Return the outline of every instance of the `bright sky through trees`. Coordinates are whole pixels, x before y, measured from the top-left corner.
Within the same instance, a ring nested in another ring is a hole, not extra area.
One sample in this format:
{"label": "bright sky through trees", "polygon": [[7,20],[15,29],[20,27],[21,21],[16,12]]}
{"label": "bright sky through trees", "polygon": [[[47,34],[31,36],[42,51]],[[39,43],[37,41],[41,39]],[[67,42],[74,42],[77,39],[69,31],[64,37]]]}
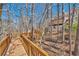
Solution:
{"label": "bright sky through trees", "polygon": [[[23,15],[26,16],[26,4],[23,3],[18,3],[18,4],[10,4],[10,3],[6,4],[3,5],[2,19],[8,19],[7,14],[6,14],[6,11],[9,8],[10,18],[12,18],[14,20],[18,19],[21,16],[21,13],[20,12],[21,12],[21,8],[23,8]],[[40,18],[41,15],[44,9],[44,4],[35,4],[35,16],[36,16],[36,18]],[[56,7],[57,5],[55,3],[52,5],[52,11],[54,12],[52,13],[54,17],[57,14],[57,7]],[[28,16],[30,16],[31,15],[31,10],[30,9],[31,9],[31,4],[28,4]],[[65,4],[64,9],[65,12],[67,12],[68,11],[68,4]],[[60,4],[60,12],[61,12],[61,4]],[[71,8],[72,8],[72,4],[71,4]],[[8,5],[8,8],[6,7]],[[6,9],[7,8],[7,9]],[[5,9],[6,9],[6,10]]]}

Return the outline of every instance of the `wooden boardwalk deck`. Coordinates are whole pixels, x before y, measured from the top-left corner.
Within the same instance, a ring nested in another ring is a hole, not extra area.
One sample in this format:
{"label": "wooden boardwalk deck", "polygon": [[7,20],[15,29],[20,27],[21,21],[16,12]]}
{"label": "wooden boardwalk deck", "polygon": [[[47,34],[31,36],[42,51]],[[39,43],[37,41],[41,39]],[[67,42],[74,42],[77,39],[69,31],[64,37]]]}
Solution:
{"label": "wooden boardwalk deck", "polygon": [[20,37],[15,37],[17,38],[13,39],[8,49],[6,54],[4,55],[7,56],[27,56],[27,54],[23,46],[21,41],[20,40],[19,41]]}

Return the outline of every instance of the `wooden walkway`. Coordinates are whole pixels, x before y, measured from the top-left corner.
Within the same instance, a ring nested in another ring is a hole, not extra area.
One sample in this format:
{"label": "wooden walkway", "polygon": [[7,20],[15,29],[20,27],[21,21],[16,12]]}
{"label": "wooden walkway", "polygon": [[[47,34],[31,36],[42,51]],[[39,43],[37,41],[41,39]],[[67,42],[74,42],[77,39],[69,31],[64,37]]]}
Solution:
{"label": "wooden walkway", "polygon": [[[6,36],[6,38],[0,42],[0,55],[3,56],[48,56],[48,53],[46,52],[41,48],[31,41],[27,36],[28,35],[20,34],[21,35],[17,34],[13,36],[12,37],[12,38],[7,38],[10,36]],[[8,41],[6,40],[8,39]],[[10,43],[9,41],[10,39]],[[7,45],[6,46],[6,44],[7,44]],[[1,53],[1,51],[2,51],[2,52]]]}
{"label": "wooden walkway", "polygon": [[4,55],[9,56],[27,56],[27,54],[23,46],[21,41],[19,40],[22,38],[18,37],[15,37],[17,38],[13,39],[8,49],[6,54]]}

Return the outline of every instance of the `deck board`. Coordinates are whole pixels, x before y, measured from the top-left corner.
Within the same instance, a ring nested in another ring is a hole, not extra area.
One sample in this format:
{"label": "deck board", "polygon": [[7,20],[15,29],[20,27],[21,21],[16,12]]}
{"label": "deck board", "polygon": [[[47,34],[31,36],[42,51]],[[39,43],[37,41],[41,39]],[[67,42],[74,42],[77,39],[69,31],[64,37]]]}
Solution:
{"label": "deck board", "polygon": [[23,46],[21,41],[19,39],[21,38],[18,37],[13,40],[12,41],[6,54],[6,56],[27,56],[27,54]]}

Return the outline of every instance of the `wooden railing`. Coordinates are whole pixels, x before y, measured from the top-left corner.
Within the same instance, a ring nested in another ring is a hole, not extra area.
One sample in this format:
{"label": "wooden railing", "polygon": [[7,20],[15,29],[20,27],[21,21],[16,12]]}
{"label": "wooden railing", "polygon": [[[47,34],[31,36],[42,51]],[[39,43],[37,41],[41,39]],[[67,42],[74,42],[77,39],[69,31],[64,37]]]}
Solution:
{"label": "wooden railing", "polygon": [[0,43],[0,57],[2,54],[3,56],[5,52],[6,53],[8,47],[11,41],[9,36],[7,36],[1,40]]}
{"label": "wooden railing", "polygon": [[27,36],[22,34],[21,37],[23,39],[20,39],[23,44],[23,45],[28,56],[48,56],[48,53],[43,50],[43,49],[39,47],[35,44],[29,39],[28,40]]}

